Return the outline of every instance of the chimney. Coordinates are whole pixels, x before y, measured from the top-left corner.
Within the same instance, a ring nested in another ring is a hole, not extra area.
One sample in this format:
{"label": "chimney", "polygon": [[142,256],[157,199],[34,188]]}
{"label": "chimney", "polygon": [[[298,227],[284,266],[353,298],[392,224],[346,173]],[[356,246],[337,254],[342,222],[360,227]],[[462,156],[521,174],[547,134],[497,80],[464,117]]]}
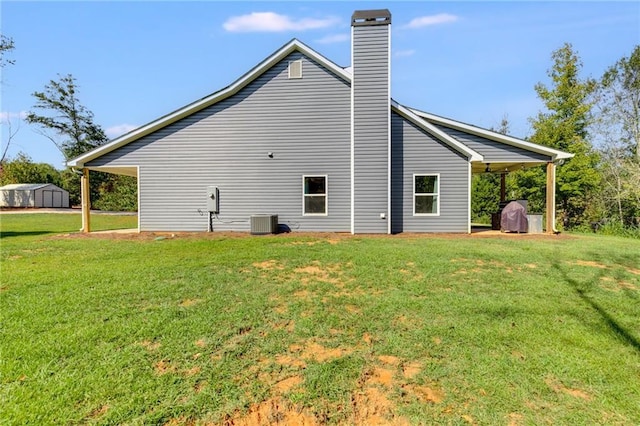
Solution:
{"label": "chimney", "polygon": [[391,140],[390,117],[390,33],[391,15],[389,10],[377,10],[355,11],[352,17],[352,139],[351,143],[352,153],[351,163],[352,171],[352,203],[351,210],[352,220],[351,229],[352,233],[390,233],[391,229],[390,182]]}

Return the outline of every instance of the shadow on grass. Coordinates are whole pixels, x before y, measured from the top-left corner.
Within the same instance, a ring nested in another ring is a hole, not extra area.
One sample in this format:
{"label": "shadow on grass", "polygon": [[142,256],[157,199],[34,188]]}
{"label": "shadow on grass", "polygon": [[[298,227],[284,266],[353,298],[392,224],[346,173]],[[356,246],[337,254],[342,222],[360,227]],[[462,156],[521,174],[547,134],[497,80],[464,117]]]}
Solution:
{"label": "shadow on grass", "polygon": [[574,279],[568,276],[567,271],[556,261],[552,261],[553,268],[559,271],[563,279],[572,289],[581,300],[599,314],[607,328],[622,342],[630,346],[640,353],[640,340],[633,335],[624,327],[604,308],[588,295],[584,288],[586,283],[581,283]]}
{"label": "shadow on grass", "polygon": [[54,234],[57,232],[51,231],[23,231],[19,232],[13,231],[0,231],[0,239],[3,239],[11,237],[33,236],[50,234]]}

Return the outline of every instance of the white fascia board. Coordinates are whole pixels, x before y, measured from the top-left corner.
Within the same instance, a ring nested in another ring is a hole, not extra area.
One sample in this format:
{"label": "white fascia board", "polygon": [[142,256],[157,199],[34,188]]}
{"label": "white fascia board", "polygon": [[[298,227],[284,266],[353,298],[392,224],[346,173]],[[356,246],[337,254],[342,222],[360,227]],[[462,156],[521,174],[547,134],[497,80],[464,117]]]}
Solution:
{"label": "white fascia board", "polygon": [[352,75],[344,69],[296,39],[293,39],[281,48],[230,85],[223,89],[164,116],[115,139],[104,145],[68,161],[66,166],[73,167],[82,167],[86,163],[149,134],[235,94],[292,52],[297,51],[319,63],[346,81],[350,83]]}
{"label": "white fascia board", "polygon": [[569,153],[516,138],[464,123],[418,110],[414,108],[408,108],[417,115],[428,121],[478,136],[484,137],[488,139],[503,143],[530,151],[549,156],[555,161],[572,158],[574,154]]}
{"label": "white fascia board", "polygon": [[433,125],[415,113],[410,109],[399,104],[395,101],[391,99],[391,107],[395,109],[400,114],[407,118],[427,132],[467,157],[469,161],[483,161],[483,156],[479,153],[473,150]]}

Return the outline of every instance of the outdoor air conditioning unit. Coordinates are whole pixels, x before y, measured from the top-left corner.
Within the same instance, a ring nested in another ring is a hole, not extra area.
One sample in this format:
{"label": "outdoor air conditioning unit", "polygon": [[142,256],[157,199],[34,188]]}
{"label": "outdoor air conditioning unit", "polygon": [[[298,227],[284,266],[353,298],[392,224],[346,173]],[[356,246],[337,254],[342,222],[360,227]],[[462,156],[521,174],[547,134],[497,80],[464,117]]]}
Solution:
{"label": "outdoor air conditioning unit", "polygon": [[259,215],[252,215],[250,218],[251,234],[255,235],[274,234],[278,231],[278,215],[273,215],[261,214]]}

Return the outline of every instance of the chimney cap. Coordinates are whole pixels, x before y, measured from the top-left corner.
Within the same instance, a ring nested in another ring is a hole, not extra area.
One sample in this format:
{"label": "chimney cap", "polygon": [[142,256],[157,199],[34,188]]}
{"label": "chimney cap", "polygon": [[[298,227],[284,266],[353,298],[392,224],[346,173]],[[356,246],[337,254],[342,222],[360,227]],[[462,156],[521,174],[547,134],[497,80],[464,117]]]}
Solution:
{"label": "chimney cap", "polygon": [[379,9],[377,10],[367,10],[355,11],[352,16],[352,21],[351,19],[352,26],[364,26],[383,25],[387,25],[391,24],[391,12],[387,9]]}

